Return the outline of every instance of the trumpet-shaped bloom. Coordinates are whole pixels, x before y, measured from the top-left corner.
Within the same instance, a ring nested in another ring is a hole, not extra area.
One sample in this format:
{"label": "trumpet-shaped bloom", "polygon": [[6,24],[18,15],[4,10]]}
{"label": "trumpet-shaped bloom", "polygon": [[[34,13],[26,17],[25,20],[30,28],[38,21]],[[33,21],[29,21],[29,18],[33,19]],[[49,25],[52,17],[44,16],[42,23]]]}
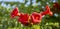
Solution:
{"label": "trumpet-shaped bloom", "polygon": [[48,5],[45,7],[46,9],[47,10],[41,13],[43,15],[49,14],[51,17],[53,14],[50,10],[49,6]]}
{"label": "trumpet-shaped bloom", "polygon": [[20,14],[20,16],[18,20],[18,22],[20,22],[25,25],[28,25],[29,21],[29,15],[27,14]]}
{"label": "trumpet-shaped bloom", "polygon": [[17,7],[15,8],[14,9],[11,13],[11,18],[13,18],[19,14],[18,12],[18,8]]}
{"label": "trumpet-shaped bloom", "polygon": [[56,1],[53,6],[55,8],[60,8],[60,6]]}
{"label": "trumpet-shaped bloom", "polygon": [[35,24],[40,23],[42,18],[41,14],[39,14],[35,12],[33,14],[32,12],[31,19],[32,23]]}

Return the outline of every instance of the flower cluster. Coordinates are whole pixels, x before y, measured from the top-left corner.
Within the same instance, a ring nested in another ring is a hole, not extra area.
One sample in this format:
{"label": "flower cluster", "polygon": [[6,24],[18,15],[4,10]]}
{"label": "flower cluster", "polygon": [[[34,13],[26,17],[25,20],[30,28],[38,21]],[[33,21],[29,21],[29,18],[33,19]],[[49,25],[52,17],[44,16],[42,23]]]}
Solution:
{"label": "flower cluster", "polygon": [[54,14],[50,11],[50,9],[48,5],[45,7],[46,9],[47,10],[41,13],[33,12],[33,13],[29,15],[30,14],[20,13],[19,12],[17,7],[15,8],[14,9],[11,13],[11,18],[14,18],[15,16],[19,16],[18,21],[19,22],[20,22],[24,25],[31,25],[40,23],[42,19],[42,16],[48,14],[51,16]]}

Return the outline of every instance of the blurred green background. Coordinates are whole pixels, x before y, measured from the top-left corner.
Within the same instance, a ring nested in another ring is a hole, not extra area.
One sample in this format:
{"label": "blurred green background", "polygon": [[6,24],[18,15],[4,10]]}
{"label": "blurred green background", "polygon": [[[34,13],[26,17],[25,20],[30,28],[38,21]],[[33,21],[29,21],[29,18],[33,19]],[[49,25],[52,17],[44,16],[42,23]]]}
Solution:
{"label": "blurred green background", "polygon": [[[19,8],[19,12],[28,13],[31,14],[32,12],[37,12],[40,13],[40,12],[45,11],[45,6],[48,5],[50,6],[50,8],[52,8],[53,7],[53,4],[54,2],[58,2],[60,4],[60,0],[11,0],[11,1],[8,1],[8,0],[0,0],[0,29],[60,29],[60,12],[58,13],[59,12],[53,14],[53,16],[49,16],[49,15],[47,15],[42,18],[42,22],[39,24],[38,25],[33,25],[32,27],[29,27],[29,26],[23,26],[21,23],[17,22],[18,17],[16,17],[13,19],[10,18],[10,14],[14,7],[18,7]],[[53,10],[51,9],[51,10]],[[54,11],[54,10],[53,11]]]}

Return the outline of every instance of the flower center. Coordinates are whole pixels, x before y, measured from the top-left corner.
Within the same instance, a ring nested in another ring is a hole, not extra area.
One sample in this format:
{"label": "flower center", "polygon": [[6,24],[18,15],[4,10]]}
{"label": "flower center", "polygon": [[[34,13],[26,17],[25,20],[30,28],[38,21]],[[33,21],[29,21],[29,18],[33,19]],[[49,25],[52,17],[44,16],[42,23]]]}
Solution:
{"label": "flower center", "polygon": [[37,20],[38,18],[39,17],[34,18]]}

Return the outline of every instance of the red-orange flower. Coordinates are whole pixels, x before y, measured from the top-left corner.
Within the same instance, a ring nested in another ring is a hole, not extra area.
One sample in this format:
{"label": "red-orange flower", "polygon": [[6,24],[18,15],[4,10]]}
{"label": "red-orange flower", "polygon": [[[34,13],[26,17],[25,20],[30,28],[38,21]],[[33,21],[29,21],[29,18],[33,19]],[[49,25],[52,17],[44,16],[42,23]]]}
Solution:
{"label": "red-orange flower", "polygon": [[29,15],[27,14],[23,14],[21,13],[19,18],[18,21],[19,22],[20,22],[24,25],[28,25],[29,21]]}
{"label": "red-orange flower", "polygon": [[14,9],[11,13],[11,18],[13,18],[18,15],[19,15],[17,6],[15,9],[14,7]]}
{"label": "red-orange flower", "polygon": [[[59,3],[55,2],[52,8],[54,8],[52,9],[56,11],[55,12],[60,12],[60,7]],[[58,10],[56,10],[56,9],[57,9]]]}
{"label": "red-orange flower", "polygon": [[50,10],[49,6],[48,5],[44,8],[46,8],[46,11],[41,13],[43,15],[49,14],[51,17],[53,14]]}
{"label": "red-orange flower", "polygon": [[39,14],[35,12],[33,14],[32,12],[31,19],[32,23],[35,24],[40,23],[42,18],[41,14]]}
{"label": "red-orange flower", "polygon": [[60,6],[56,1],[53,6],[55,8],[60,8]]}

